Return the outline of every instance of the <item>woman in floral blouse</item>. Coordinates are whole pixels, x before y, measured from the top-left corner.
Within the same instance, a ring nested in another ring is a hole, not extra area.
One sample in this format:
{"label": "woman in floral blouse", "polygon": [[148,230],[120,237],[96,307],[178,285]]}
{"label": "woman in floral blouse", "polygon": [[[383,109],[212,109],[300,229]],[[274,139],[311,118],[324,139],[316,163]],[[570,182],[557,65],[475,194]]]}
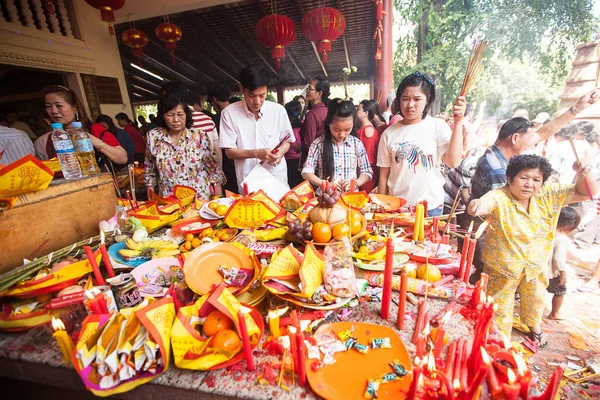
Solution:
{"label": "woman in floral blouse", "polygon": [[145,159],[145,183],[147,188],[155,190],[158,184],[158,195],[165,196],[171,194],[175,185],[184,185],[192,187],[198,191],[197,196],[206,199],[210,197],[210,185],[214,183],[218,194],[225,178],[218,164],[216,156],[212,150],[211,142],[206,133],[198,129],[191,129],[192,121],[191,111],[184,99],[178,96],[168,96],[161,98],[158,105],[159,127],[148,132]]}

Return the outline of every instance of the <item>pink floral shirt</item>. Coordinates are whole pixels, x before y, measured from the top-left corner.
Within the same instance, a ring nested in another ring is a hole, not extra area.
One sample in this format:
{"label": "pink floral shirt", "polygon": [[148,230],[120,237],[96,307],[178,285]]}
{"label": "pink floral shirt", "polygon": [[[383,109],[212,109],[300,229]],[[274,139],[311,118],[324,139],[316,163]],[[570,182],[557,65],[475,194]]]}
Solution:
{"label": "pink floral shirt", "polygon": [[208,200],[210,193],[210,183],[224,183],[224,177],[212,148],[210,139],[204,131],[196,129],[186,129],[182,134],[176,147],[173,144],[163,128],[156,128],[147,133],[147,144],[145,156],[145,183],[147,187],[154,187],[158,184],[158,195],[165,196],[171,194],[175,185],[184,185],[192,187],[198,191],[197,196]]}

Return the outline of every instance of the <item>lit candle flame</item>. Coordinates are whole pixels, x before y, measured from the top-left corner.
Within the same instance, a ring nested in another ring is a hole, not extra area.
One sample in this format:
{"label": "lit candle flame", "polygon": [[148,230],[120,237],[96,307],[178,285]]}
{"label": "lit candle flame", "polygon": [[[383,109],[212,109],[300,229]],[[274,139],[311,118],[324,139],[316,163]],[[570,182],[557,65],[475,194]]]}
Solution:
{"label": "lit candle flame", "polygon": [[517,378],[514,372],[510,369],[511,368],[507,369],[507,377],[509,384],[512,384],[516,382]]}
{"label": "lit candle flame", "polygon": [[65,330],[65,326],[61,319],[59,318],[54,318],[53,316],[51,324],[54,331],[63,330]]}
{"label": "lit candle flame", "polygon": [[482,360],[487,366],[491,365],[492,361],[491,357],[489,355],[483,346],[481,348],[481,352]]}
{"label": "lit candle flame", "polygon": [[293,326],[288,326],[287,330],[289,334],[290,333],[292,334],[296,333],[296,328]]}
{"label": "lit candle flame", "polygon": [[468,229],[468,234],[472,234],[471,233],[473,229],[474,221],[471,221],[471,222]]}
{"label": "lit candle flame", "polygon": [[435,375],[436,369],[435,362],[435,358],[433,353],[433,349],[430,349],[430,353],[429,354],[426,358],[427,358],[427,368],[428,372],[432,375]]}
{"label": "lit candle flame", "polygon": [[455,391],[459,391],[461,389],[460,380],[457,378],[455,378],[453,382],[453,386]]}
{"label": "lit candle flame", "polygon": [[501,331],[502,338],[504,345],[505,349],[509,349],[512,348],[512,344],[508,337],[502,332]]}
{"label": "lit candle flame", "polygon": [[102,246],[105,242],[105,236],[103,231],[101,229],[100,232],[100,243]]}
{"label": "lit candle flame", "polygon": [[448,310],[442,318],[441,318],[439,326],[442,326],[446,324],[450,319],[452,315],[452,311],[450,309],[449,312]]}
{"label": "lit candle flame", "polygon": [[414,364],[416,365],[420,365],[421,364],[421,360],[420,357],[416,356],[414,360]]}
{"label": "lit candle flame", "polygon": [[422,332],[425,336],[428,336],[431,332],[431,328],[429,322],[425,325],[425,326]]}
{"label": "lit candle flame", "polygon": [[494,300],[492,296],[487,296],[487,303],[489,304],[493,304],[494,302]]}
{"label": "lit candle flame", "polygon": [[518,374],[522,376],[524,376],[527,370],[527,366],[525,360],[518,354],[514,354],[514,359],[517,366]]}
{"label": "lit candle flame", "polygon": [[480,292],[480,298],[479,300],[480,304],[485,304],[486,302],[486,295],[482,289]]}

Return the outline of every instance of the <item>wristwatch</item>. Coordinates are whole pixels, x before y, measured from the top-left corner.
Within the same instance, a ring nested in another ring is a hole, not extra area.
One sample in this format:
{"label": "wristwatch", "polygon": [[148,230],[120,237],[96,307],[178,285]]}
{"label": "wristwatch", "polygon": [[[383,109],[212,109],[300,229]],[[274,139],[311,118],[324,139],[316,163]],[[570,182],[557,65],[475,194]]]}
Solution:
{"label": "wristwatch", "polygon": [[575,104],[568,109],[575,115],[576,115],[580,112],[579,111],[576,107]]}

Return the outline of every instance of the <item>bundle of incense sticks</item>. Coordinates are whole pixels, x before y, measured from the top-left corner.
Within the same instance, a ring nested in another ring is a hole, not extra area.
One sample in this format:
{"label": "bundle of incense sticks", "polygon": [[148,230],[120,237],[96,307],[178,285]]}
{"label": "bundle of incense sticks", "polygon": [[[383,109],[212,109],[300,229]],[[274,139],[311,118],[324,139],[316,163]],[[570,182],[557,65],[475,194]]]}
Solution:
{"label": "bundle of incense sticks", "polygon": [[[277,153],[280,147],[285,143],[291,138],[291,134],[287,134],[272,150],[273,153]],[[260,165],[263,165],[265,161],[264,160],[260,162]]]}
{"label": "bundle of incense sticks", "polygon": [[474,45],[471,52],[465,75],[461,91],[461,96],[465,96],[472,87],[478,78],[481,73],[483,69],[482,61],[483,55],[490,41],[481,40],[477,40]]}

